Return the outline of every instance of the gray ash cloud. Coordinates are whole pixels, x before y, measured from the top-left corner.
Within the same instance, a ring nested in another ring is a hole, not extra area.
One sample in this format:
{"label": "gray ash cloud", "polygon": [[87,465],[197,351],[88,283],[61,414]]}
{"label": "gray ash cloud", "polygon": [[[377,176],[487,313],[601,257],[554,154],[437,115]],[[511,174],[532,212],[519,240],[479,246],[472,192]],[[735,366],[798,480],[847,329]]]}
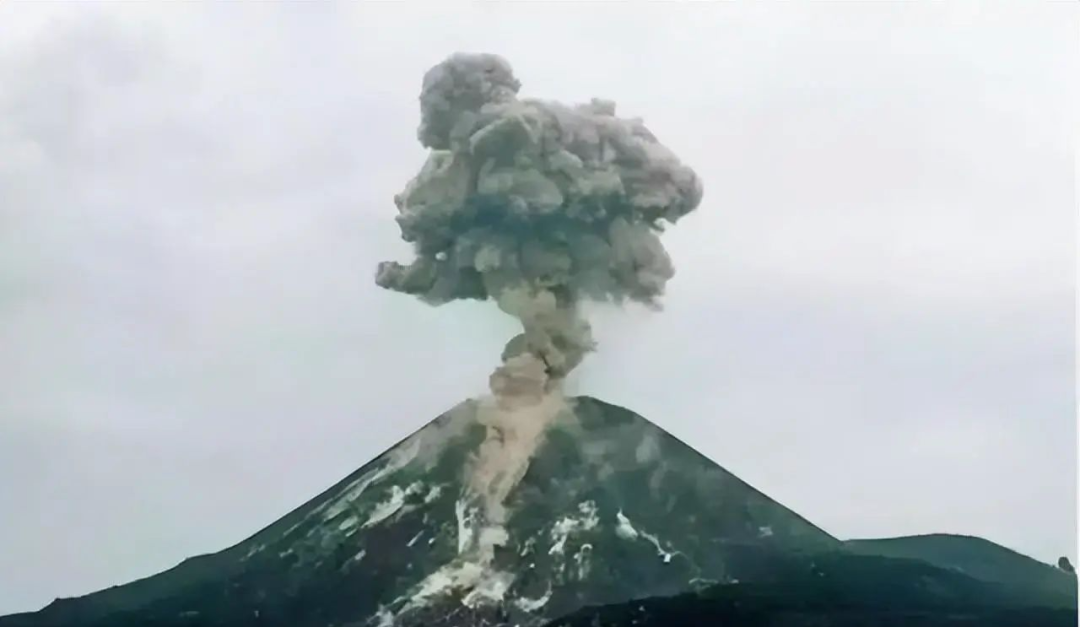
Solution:
{"label": "gray ash cloud", "polygon": [[635,301],[655,307],[675,269],[659,238],[665,223],[674,223],[697,207],[703,195],[700,180],[637,119],[617,118],[613,101],[595,99],[579,106],[517,97],[520,84],[505,59],[489,54],[455,54],[425,73],[420,100],[422,119],[417,138],[432,151],[421,170],[395,198],[402,237],[413,244],[417,258],[410,263],[383,262],[375,276],[379,286],[414,295],[433,305],[460,299],[491,299],[522,322],[524,332],[509,342],[502,356],[506,366],[492,378],[492,388],[514,388],[514,371],[533,371],[528,362],[541,361],[548,380],[564,378],[594,346],[587,321],[579,313],[582,300]]}

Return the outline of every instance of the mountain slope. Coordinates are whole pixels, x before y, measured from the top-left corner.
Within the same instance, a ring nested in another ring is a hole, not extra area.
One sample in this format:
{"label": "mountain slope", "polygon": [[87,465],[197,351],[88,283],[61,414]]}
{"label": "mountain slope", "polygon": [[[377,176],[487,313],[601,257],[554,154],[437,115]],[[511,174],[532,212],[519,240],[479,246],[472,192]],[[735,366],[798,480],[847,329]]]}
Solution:
{"label": "mountain slope", "polygon": [[[681,592],[719,582],[752,581],[769,575],[769,556],[838,550],[842,543],[748,485],[640,416],[591,398],[577,398],[547,431],[524,473],[504,498],[505,520],[498,528],[482,525],[479,503],[470,495],[464,472],[476,459],[490,429],[477,419],[479,406],[470,400],[440,417],[314,499],[243,542],[220,553],[195,558],[159,575],[77,599],[58,600],[40,612],[0,619],[2,627],[28,626],[219,625],[428,625],[539,624],[582,607]],[[476,560],[477,546],[491,546],[490,559]]]}
{"label": "mountain slope", "polygon": [[1033,604],[1062,607],[1075,607],[1077,603],[1076,577],[1053,567],[981,538],[946,534],[931,534],[918,536],[881,539],[854,540],[845,542],[844,547],[852,553],[919,560],[981,580],[1005,586]]}
{"label": "mountain slope", "polygon": [[699,627],[703,625],[737,625],[741,627],[962,627],[1068,627],[1076,624],[1076,608],[1031,607],[1015,603],[1010,590],[920,561],[838,552],[805,559],[784,556],[772,563],[773,576],[767,580],[750,583],[722,584],[700,591],[670,597],[647,599],[601,607],[585,608],[551,622],[547,627]]}

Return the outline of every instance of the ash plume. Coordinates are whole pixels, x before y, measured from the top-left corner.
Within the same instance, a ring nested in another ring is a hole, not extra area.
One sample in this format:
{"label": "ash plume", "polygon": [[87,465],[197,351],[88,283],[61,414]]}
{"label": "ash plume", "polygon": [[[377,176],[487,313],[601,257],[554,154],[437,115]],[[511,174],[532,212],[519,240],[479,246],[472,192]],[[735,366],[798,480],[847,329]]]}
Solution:
{"label": "ash plume", "polygon": [[402,237],[413,244],[417,258],[408,264],[380,263],[375,280],[379,286],[417,296],[434,306],[458,299],[492,299],[502,310],[520,320],[523,331],[505,346],[502,365],[492,376],[490,384],[496,399],[542,395],[570,372],[595,345],[579,304],[588,299],[621,303],[629,299],[655,307],[675,269],[658,236],[665,223],[674,223],[697,207],[703,194],[700,180],[651,134],[640,119],[616,118],[614,102],[596,99],[587,104],[569,105],[517,96],[520,85],[506,60],[491,54],[455,54],[425,73],[420,100],[422,118],[417,137],[431,152],[423,168],[395,198]]}
{"label": "ash plume", "polygon": [[563,396],[560,383],[594,346],[589,325],[582,315],[581,303],[588,299],[621,303],[630,300],[657,307],[667,281],[674,275],[674,267],[658,236],[665,223],[673,223],[697,207],[703,194],[699,179],[651,134],[640,119],[616,118],[614,102],[596,99],[578,106],[516,97],[520,86],[506,60],[491,54],[455,54],[426,73],[422,82],[419,140],[432,151],[420,171],[395,198],[402,237],[412,243],[417,257],[410,263],[384,262],[377,267],[376,282],[382,287],[415,295],[433,306],[460,299],[493,300],[501,310],[521,321],[522,332],[506,344],[501,365],[490,377],[491,396],[478,401],[475,420],[486,427],[486,438],[466,467],[469,488],[459,502],[459,556],[434,578],[477,591],[508,585],[514,575],[493,568],[494,548],[507,543],[505,501],[524,475],[550,424],[574,415]]}

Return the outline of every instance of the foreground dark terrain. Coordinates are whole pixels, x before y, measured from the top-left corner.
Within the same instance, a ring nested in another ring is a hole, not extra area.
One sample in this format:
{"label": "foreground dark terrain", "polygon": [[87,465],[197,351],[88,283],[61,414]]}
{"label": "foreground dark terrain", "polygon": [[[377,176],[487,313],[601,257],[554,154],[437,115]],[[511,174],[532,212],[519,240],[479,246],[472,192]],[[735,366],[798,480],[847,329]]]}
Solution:
{"label": "foreground dark terrain", "polygon": [[219,553],[193,558],[162,574],[79,598],[58,600],[38,612],[0,618],[0,627],[183,627],[478,626],[766,625],[773,626],[953,625],[1050,626],[1076,624],[1076,577],[979,538],[939,535],[884,540],[840,541],[774,501],[644,419],[624,409],[585,397],[573,400],[572,411],[552,427],[507,499],[504,535],[488,560],[476,556],[488,530],[481,528],[461,474],[486,433],[472,401],[455,408],[314,499],[248,539]]}
{"label": "foreground dark terrain", "polygon": [[[1022,627],[1077,625],[1077,612],[1069,606],[1069,595],[1041,597],[1042,605],[1012,589],[978,580],[953,570],[944,570],[921,561],[841,554],[817,555],[811,560],[786,559],[776,564],[776,579],[761,582],[720,585],[697,592],[582,610],[550,623],[548,627],[664,627],[714,625],[737,625],[741,627],[841,627],[890,626],[932,627],[941,626]],[[967,539],[938,536],[938,540],[956,540],[965,545]]]}

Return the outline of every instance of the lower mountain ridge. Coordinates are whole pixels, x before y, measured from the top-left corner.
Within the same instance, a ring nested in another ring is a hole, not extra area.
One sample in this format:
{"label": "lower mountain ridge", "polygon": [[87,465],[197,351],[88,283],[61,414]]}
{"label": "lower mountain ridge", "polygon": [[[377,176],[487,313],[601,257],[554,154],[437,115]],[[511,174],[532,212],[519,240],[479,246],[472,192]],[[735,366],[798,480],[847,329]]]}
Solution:
{"label": "lower mountain ridge", "polygon": [[491,427],[478,420],[478,401],[467,401],[438,418],[334,486],[250,538],[219,553],[192,558],[161,574],[78,598],[57,600],[40,611],[0,618],[0,627],[230,627],[551,626],[652,625],[1053,625],[1076,624],[1075,577],[985,541],[947,536],[842,542],[755,489],[639,415],[589,397],[578,397],[552,422],[500,502],[500,524],[485,522],[482,503],[470,493],[466,472],[492,436]]}

